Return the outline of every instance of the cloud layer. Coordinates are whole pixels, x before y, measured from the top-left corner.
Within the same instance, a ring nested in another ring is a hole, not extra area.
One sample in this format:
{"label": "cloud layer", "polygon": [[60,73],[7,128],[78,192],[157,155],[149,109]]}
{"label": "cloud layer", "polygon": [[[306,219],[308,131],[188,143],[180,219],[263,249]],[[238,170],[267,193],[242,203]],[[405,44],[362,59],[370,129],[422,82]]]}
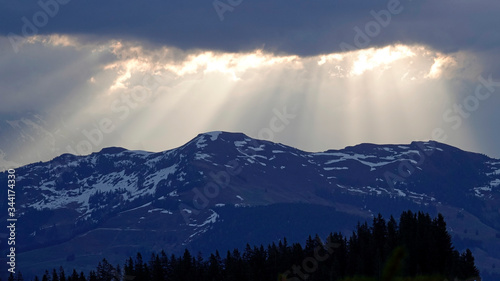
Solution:
{"label": "cloud layer", "polygon": [[10,33],[20,36],[50,34],[73,34],[84,35],[95,40],[112,38],[145,41],[155,44],[172,46],[183,49],[209,49],[230,52],[249,51],[257,49],[273,52],[302,55],[314,55],[341,51],[343,42],[355,47],[383,46],[398,43],[409,45],[415,44],[426,45],[445,53],[463,50],[486,51],[498,48],[500,39],[500,19],[497,15],[500,10],[500,2],[493,0],[470,1],[466,0],[422,1],[398,0],[353,1],[330,0],[305,1],[301,0],[279,0],[275,1],[255,0],[217,0],[213,1],[197,0],[185,1],[177,0],[169,1],[153,0],[146,3],[129,0],[116,1],[78,0],[3,1],[0,15],[3,23],[0,27],[0,32],[6,35]]}
{"label": "cloud layer", "polygon": [[[156,47],[136,41],[114,40],[91,42],[77,36],[51,35],[30,37],[20,48],[17,56],[4,52],[0,55],[2,95],[0,110],[2,117],[0,148],[5,161],[24,163],[49,159],[63,153],[86,154],[111,146],[160,151],[181,145],[201,132],[220,130],[243,132],[253,137],[277,141],[311,151],[339,148],[363,142],[386,143],[404,143],[435,138],[434,129],[442,129],[447,137],[440,140],[466,149],[497,156],[496,144],[500,137],[487,129],[493,117],[499,117],[494,105],[500,105],[495,95],[478,101],[477,107],[469,97],[473,95],[483,69],[473,55],[467,52],[443,53],[425,46],[397,45],[304,57],[296,55],[278,55],[259,50],[244,52],[218,52],[206,50],[184,50],[164,46]],[[285,125],[275,123],[278,116],[292,116]],[[9,38],[0,36],[0,45],[9,45]],[[454,106],[465,108],[467,116],[461,116]]]}
{"label": "cloud layer", "polygon": [[[14,1],[0,0],[2,23],[0,27],[0,86],[2,90],[0,108],[0,160],[23,163],[47,159],[65,152],[85,154],[111,145],[152,150],[163,150],[180,145],[199,133],[214,130],[241,131],[258,138],[268,138],[311,151],[342,147],[362,142],[399,143],[436,138],[435,129],[447,136],[443,142],[498,157],[500,134],[491,124],[498,119],[498,96],[500,29],[500,2],[493,0],[472,1],[464,0],[425,1],[395,0],[309,1],[287,0],[268,1],[260,0],[183,0],[138,2],[129,0],[89,1],[67,0]],[[283,131],[269,131],[277,115],[292,111],[293,118]],[[20,132],[14,139],[7,137],[13,131]],[[32,152],[49,151],[45,156]],[[483,99],[486,88],[491,95]],[[91,133],[99,130],[103,137]]]}

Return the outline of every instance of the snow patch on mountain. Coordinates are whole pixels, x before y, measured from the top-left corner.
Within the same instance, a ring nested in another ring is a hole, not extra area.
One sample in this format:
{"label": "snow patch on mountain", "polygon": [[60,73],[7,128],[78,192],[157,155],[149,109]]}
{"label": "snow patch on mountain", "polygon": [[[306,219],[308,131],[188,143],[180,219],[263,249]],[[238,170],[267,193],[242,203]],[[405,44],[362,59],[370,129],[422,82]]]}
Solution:
{"label": "snow patch on mountain", "polygon": [[486,192],[491,192],[493,188],[484,186],[482,187],[476,187],[473,189],[475,193],[475,197],[476,196],[481,198],[484,197]]}
{"label": "snow patch on mountain", "polygon": [[189,226],[194,228],[195,232],[190,235],[182,244],[184,245],[188,243],[194,239],[196,237],[206,232],[211,228],[211,224],[215,224],[220,215],[213,210],[214,209],[208,209],[211,213],[209,216],[203,223],[199,224],[195,224],[193,223],[189,224]]}
{"label": "snow patch on mountain", "polygon": [[245,141],[234,141],[234,145],[237,147],[243,147],[248,143]]}
{"label": "snow patch on mountain", "polygon": [[265,145],[261,144],[263,145],[259,145],[259,147],[250,146],[250,148],[254,150],[255,151],[264,151],[265,149]]}
{"label": "snow patch on mountain", "polygon": [[216,141],[222,132],[220,131],[215,131],[211,132],[205,133],[205,135],[210,136],[210,140],[212,141]]}
{"label": "snow patch on mountain", "polygon": [[178,164],[175,164],[171,166],[163,169],[162,169],[155,173],[149,176],[145,179],[144,186],[150,187],[152,186],[156,187],[159,181],[163,179],[168,179],[168,176],[175,173],[178,169]]}
{"label": "snow patch on mountain", "polygon": [[120,214],[129,212],[144,208],[151,205],[152,203],[150,202],[145,204],[144,204],[138,207],[128,210],[120,212]]}
{"label": "snow patch on mountain", "polygon": [[405,197],[408,195],[402,191],[402,190],[394,188],[395,192],[396,190],[398,194],[398,196]]}
{"label": "snow patch on mountain", "polygon": [[489,176],[496,175],[500,175],[500,162],[487,162],[487,163],[490,167],[492,171],[493,172],[487,173],[485,174]]}
{"label": "snow patch on mountain", "polygon": [[350,168],[346,167],[324,167],[323,169],[327,171],[334,170],[347,170]]}
{"label": "snow patch on mountain", "polygon": [[207,145],[206,141],[202,135],[201,138],[200,136],[196,142],[196,147],[199,149],[201,149],[207,146],[208,144]]}
{"label": "snow patch on mountain", "polygon": [[[328,165],[341,162],[348,160],[354,160],[362,164],[370,167],[372,171],[379,167],[387,165],[395,162],[399,160],[396,160],[388,162],[376,162],[378,160],[376,157],[359,154],[355,154],[335,153],[317,153],[317,155],[328,156],[333,156],[338,157],[340,158],[330,160],[324,163],[324,165]],[[375,161],[375,162],[371,162],[367,160],[371,158]],[[330,167],[326,167],[324,169],[326,170]],[[331,168],[334,169],[336,168]]]}
{"label": "snow patch on mountain", "polygon": [[196,153],[195,156],[195,160],[207,160],[212,157],[208,154],[204,153]]}
{"label": "snow patch on mountain", "polygon": [[500,185],[500,179],[496,179],[490,182],[491,187],[496,187]]}
{"label": "snow patch on mountain", "polygon": [[[67,183],[66,187],[62,189],[56,189],[57,182],[54,180],[46,180],[42,182],[40,186],[26,186],[25,188],[32,191],[37,190],[41,192],[39,197],[34,201],[30,202],[29,206],[38,210],[49,209],[51,210],[64,208],[71,204],[78,206],[76,210],[81,213],[85,213],[89,212],[89,201],[90,197],[98,193],[115,192],[120,192],[125,201],[131,201],[141,196],[153,195],[160,180],[167,179],[169,175],[176,172],[179,165],[175,164],[171,166],[157,171],[147,176],[141,186],[139,186],[139,176],[135,173],[126,174],[124,170],[117,172],[111,172],[98,177],[92,176],[79,180],[75,184]],[[78,167],[77,161],[72,161],[67,164],[67,168],[74,168]],[[56,175],[56,166],[52,171],[48,173]],[[75,185],[77,188],[70,188]],[[142,154],[147,156],[150,154]]]}

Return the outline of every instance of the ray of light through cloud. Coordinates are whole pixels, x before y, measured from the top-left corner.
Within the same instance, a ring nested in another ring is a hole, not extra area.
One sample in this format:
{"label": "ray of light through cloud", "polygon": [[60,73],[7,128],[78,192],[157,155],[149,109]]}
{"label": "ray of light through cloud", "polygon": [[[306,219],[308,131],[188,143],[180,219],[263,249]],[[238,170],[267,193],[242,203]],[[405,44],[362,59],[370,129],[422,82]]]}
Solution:
{"label": "ray of light through cloud", "polygon": [[[421,45],[392,45],[346,52],[303,57],[296,55],[279,55],[257,50],[250,52],[231,53],[202,50],[182,50],[170,47],[150,47],[134,41],[113,40],[96,43],[82,43],[75,37],[60,35],[30,37],[21,47],[21,53],[28,54],[31,60],[40,60],[45,64],[44,75],[40,79],[25,73],[32,83],[7,87],[2,112],[30,110],[58,114],[64,119],[65,128],[55,123],[49,124],[50,132],[63,131],[73,151],[89,153],[113,145],[133,149],[164,150],[181,145],[200,132],[222,130],[243,132],[253,137],[262,137],[258,132],[267,125],[276,110],[293,110],[297,117],[274,140],[311,151],[338,148],[363,142],[388,143],[406,143],[417,139],[430,140],[434,127],[443,125],[443,113],[458,97],[456,83],[474,83],[481,67],[471,68],[473,56],[463,52],[444,54]],[[467,144],[468,132],[466,128],[450,132],[452,144]],[[32,108],[24,108],[14,92],[21,92],[24,100],[42,94],[41,102]],[[102,120],[108,132],[102,132],[102,138],[92,143],[84,133],[98,129]],[[76,146],[80,140],[87,140],[92,145],[78,151]],[[14,62],[3,57],[0,62],[5,70]],[[67,152],[68,145],[63,145],[54,154]],[[60,95],[52,93],[62,89],[65,93]],[[43,93],[33,90],[42,89]]]}

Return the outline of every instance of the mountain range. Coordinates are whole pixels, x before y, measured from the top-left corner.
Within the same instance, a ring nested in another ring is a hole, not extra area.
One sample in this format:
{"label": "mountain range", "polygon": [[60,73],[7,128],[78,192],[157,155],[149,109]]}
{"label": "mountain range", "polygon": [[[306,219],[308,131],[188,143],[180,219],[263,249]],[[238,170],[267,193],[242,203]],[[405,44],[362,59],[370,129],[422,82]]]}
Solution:
{"label": "mountain range", "polygon": [[[241,133],[210,132],[199,135],[181,147],[161,152],[133,151],[117,147],[110,147],[86,156],[63,154],[50,161],[30,164],[16,169],[16,197],[18,266],[24,275],[41,274],[46,269],[62,266],[69,269],[88,270],[104,257],[114,264],[123,264],[126,258],[135,254],[162,251],[179,254],[185,249],[205,255],[217,249],[222,252],[255,244],[265,244],[285,238],[290,242],[301,241],[316,233],[323,237],[334,231],[351,232],[359,221],[370,220],[379,213],[387,217],[400,214],[402,210],[424,211],[445,216],[455,246],[461,250],[471,248],[482,274],[500,274],[500,160],[433,141],[396,145],[361,144],[338,150],[307,152],[282,144],[251,138]],[[7,196],[1,196],[0,204],[7,211]],[[0,174],[0,182],[7,182],[7,171]],[[8,215],[4,212],[1,219],[5,221]],[[5,254],[1,263],[5,266]],[[4,241],[8,234],[2,234]]]}

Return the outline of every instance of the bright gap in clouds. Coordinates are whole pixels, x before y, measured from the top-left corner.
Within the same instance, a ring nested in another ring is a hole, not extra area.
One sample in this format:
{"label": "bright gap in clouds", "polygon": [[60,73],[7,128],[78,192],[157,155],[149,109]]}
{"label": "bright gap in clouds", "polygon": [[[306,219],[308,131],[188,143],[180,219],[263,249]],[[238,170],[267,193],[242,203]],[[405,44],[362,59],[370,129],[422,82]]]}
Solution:
{"label": "bright gap in clouds", "polygon": [[[468,73],[462,70],[468,58],[467,54],[461,53],[445,55],[423,46],[397,45],[309,57],[275,55],[258,50],[245,53],[224,53],[204,50],[186,51],[166,47],[148,48],[136,42],[117,41],[81,44],[77,38],[58,35],[32,38],[21,47],[20,53],[26,52],[50,66],[51,60],[63,51],[71,52],[66,61],[68,67],[75,65],[82,59],[95,60],[78,82],[63,95],[65,99],[53,98],[41,111],[50,111],[55,114],[71,112],[71,116],[64,116],[67,127],[74,128],[69,137],[72,149],[83,154],[97,151],[106,146],[120,146],[132,149],[160,151],[181,145],[201,132],[220,130],[243,132],[253,137],[270,139],[310,151],[339,148],[364,142],[385,143],[407,143],[413,140],[429,140],[434,128],[442,125],[442,114],[454,100],[455,89],[448,78],[467,82],[477,76],[478,72]],[[102,140],[92,142],[82,132],[98,129],[101,120],[106,120],[110,132],[104,132]],[[284,112],[293,117],[279,123],[269,123]],[[19,101],[12,99],[1,109],[16,108]],[[78,143],[87,140],[92,146],[77,150]],[[467,134],[457,131],[450,135],[456,138],[468,138]],[[57,83],[64,83],[62,79],[53,81],[52,91],[57,90]],[[67,152],[64,145],[57,152]],[[60,74],[60,68],[50,70]],[[35,81],[40,84],[48,81]]]}

